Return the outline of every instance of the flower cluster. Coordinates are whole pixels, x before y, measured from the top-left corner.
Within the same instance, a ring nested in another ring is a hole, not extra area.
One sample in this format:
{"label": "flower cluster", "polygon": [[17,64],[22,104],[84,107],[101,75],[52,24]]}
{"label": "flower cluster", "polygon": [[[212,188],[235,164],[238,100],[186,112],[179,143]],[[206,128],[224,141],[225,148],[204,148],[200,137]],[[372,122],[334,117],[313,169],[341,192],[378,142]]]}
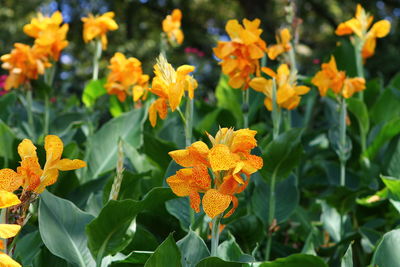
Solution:
{"label": "flower cluster", "polygon": [[328,89],[332,89],[335,94],[341,95],[346,98],[350,98],[354,93],[361,91],[365,89],[365,79],[358,77],[354,78],[350,78],[346,77],[346,73],[337,69],[335,58],[332,56],[329,63],[323,63],[321,66],[321,71],[317,72],[313,78],[311,82],[318,87],[321,96],[326,96]]}
{"label": "flower cluster", "polygon": [[188,75],[195,70],[195,66],[185,65],[180,66],[176,71],[171,64],[168,63],[165,57],[161,54],[157,60],[157,62],[154,66],[154,70],[155,76],[152,81],[152,88],[148,90],[159,97],[152,103],[149,109],[149,119],[153,127],[155,127],[157,120],[157,115],[162,119],[166,118],[168,111],[168,104],[172,111],[174,111],[178,108],[185,91],[187,91],[190,99],[194,99],[194,91],[198,85],[196,80],[192,76]]}
{"label": "flower cluster", "polygon": [[[21,202],[16,195],[8,191],[0,190],[0,209],[6,208],[20,204]],[[21,226],[17,224],[0,224],[0,238],[5,239],[15,237],[21,229]],[[0,266],[17,267],[21,267],[21,265],[6,254],[0,251]],[[0,239],[0,250],[4,249],[3,243]]]}
{"label": "flower cluster", "polygon": [[180,44],[182,44],[184,37],[184,35],[181,29],[181,25],[182,13],[179,9],[174,9],[171,15],[167,15],[167,16],[162,22],[162,27],[164,32],[165,32],[170,43],[175,44],[175,43]]}
{"label": "flower cluster", "polygon": [[42,193],[46,186],[54,184],[57,180],[60,171],[75,170],[86,166],[85,162],[77,159],[73,160],[67,159],[61,159],[63,148],[63,141],[57,136],[53,135],[49,135],[45,137],[46,162],[43,169],[41,168],[34,144],[29,139],[25,139],[18,145],[18,153],[21,158],[20,166],[18,167],[16,172],[11,169],[0,169],[0,190],[4,190],[9,192],[13,192],[22,186],[24,191],[31,191],[38,194]]}
{"label": "flower cluster", "polygon": [[[310,89],[308,86],[297,85],[296,79],[291,77],[289,68],[287,64],[281,64],[278,68],[276,74],[272,69],[264,67],[262,69],[263,72],[268,75],[276,81],[276,101],[279,106],[286,109],[291,110],[295,108],[299,105],[301,98],[300,96],[306,94]],[[256,77],[251,80],[250,85],[254,90],[264,93],[266,97],[265,96],[264,104],[268,110],[273,110],[273,80],[262,77]]]}
{"label": "flower cluster", "polygon": [[336,30],[336,35],[344,35],[355,34],[361,41],[363,45],[362,48],[362,57],[365,59],[370,57],[374,55],[376,44],[376,39],[385,37],[390,31],[391,26],[389,20],[381,20],[373,24],[371,28],[370,27],[374,18],[368,14],[362,7],[359,3],[357,6],[355,17],[351,19],[339,24]]}
{"label": "flower cluster", "polygon": [[283,53],[290,51],[292,48],[290,41],[291,41],[291,35],[289,30],[290,29],[284,28],[280,30],[278,35],[276,35],[277,44],[275,44],[268,46],[268,57],[273,60],[274,60],[280,55]]}
{"label": "flower cluster", "polygon": [[[189,196],[191,206],[196,212],[200,212],[200,202],[206,214],[212,218],[221,214],[227,210],[232,202],[233,208],[225,214],[225,218],[229,216],[234,212],[238,205],[238,198],[234,195],[243,191],[246,187],[249,181],[251,174],[262,168],[263,164],[262,158],[251,154],[251,150],[258,145],[255,138],[256,131],[245,129],[234,131],[233,129],[223,128],[218,131],[215,138],[208,134],[208,136],[212,144],[211,150],[203,141],[197,141],[185,149],[172,151],[168,153],[175,161],[184,168],[177,171],[175,175],[167,178],[167,182],[175,194],[179,196]],[[205,193],[201,201],[200,197],[200,193]],[[209,169],[212,173],[212,179],[209,173]]]}
{"label": "flower cluster", "polygon": [[88,17],[81,18],[84,24],[83,33],[83,38],[86,44],[96,38],[100,38],[103,50],[107,49],[107,42],[108,44],[106,33],[109,31],[113,31],[118,29],[118,25],[113,18],[115,16],[114,12],[107,12],[99,16],[94,16],[91,14],[89,14]]}
{"label": "flower cluster", "polygon": [[248,85],[252,76],[256,73],[259,74],[260,66],[259,61],[264,55],[267,50],[266,44],[260,37],[262,30],[259,28],[260,24],[260,20],[256,19],[252,21],[245,19],[243,21],[244,28],[237,20],[229,20],[226,26],[226,30],[231,39],[230,41],[219,41],[217,46],[213,49],[216,56],[222,60],[220,63],[223,73],[229,76],[229,85],[234,88],[241,88],[244,90],[248,89]]}
{"label": "flower cluster", "polygon": [[37,18],[33,18],[30,24],[25,25],[23,29],[26,34],[36,39],[34,45],[39,52],[40,53],[47,57],[50,57],[55,60],[58,60],[61,52],[68,44],[66,37],[69,27],[70,26],[67,24],[60,25],[63,23],[63,18],[61,12],[57,11],[50,17],[46,17],[39,13]]}
{"label": "flower cluster", "polygon": [[117,95],[118,99],[122,102],[125,101],[127,95],[132,95],[135,102],[141,98],[145,99],[147,95],[149,76],[144,74],[142,69],[141,62],[137,59],[133,57],[126,58],[124,54],[117,52],[110,60],[110,64],[108,67],[111,71],[107,77],[107,83],[104,85],[109,94]]}

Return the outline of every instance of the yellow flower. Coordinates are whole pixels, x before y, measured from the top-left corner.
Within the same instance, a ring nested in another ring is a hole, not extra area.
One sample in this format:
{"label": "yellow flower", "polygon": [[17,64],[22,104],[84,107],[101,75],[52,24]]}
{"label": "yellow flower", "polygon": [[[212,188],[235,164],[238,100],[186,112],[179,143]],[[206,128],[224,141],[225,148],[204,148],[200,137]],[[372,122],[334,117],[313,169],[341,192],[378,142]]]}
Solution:
{"label": "yellow flower", "polygon": [[338,71],[335,59],[332,55],[329,63],[323,63],[321,67],[322,70],[316,73],[311,82],[316,86],[317,86],[321,96],[325,96],[328,90],[331,89],[336,94],[341,94],[344,98],[349,98],[355,93],[361,91],[365,89],[365,79],[357,77],[355,78],[347,78],[344,71]]}
{"label": "yellow flower", "polygon": [[118,25],[113,18],[115,16],[114,12],[107,12],[100,16],[94,16],[91,14],[89,14],[88,17],[81,18],[84,23],[83,34],[83,38],[85,43],[89,42],[95,38],[99,37],[101,40],[103,50],[107,49],[107,38],[106,33],[109,31],[113,31],[118,29]]}
{"label": "yellow flower", "polygon": [[361,39],[363,43],[362,52],[362,57],[365,59],[370,57],[374,54],[376,45],[376,39],[385,37],[390,31],[391,23],[387,20],[381,20],[373,24],[374,25],[370,28],[373,21],[373,17],[368,14],[362,7],[359,3],[357,6],[355,17],[342,23],[340,23],[335,32],[338,35],[348,35],[354,33],[357,37]]}
{"label": "yellow flower", "polygon": [[232,41],[219,41],[217,45],[213,50],[215,55],[221,60],[222,72],[229,76],[229,85],[234,88],[241,88],[246,91],[252,75],[257,74],[258,77],[260,66],[259,61],[264,55],[267,50],[266,43],[262,40],[260,36],[263,30],[259,29],[260,23],[259,18],[252,21],[245,19],[243,21],[244,28],[237,20],[229,20],[226,26],[226,30]]}
{"label": "yellow flower", "polygon": [[[0,208],[7,208],[21,203],[17,196],[10,192],[2,190],[0,190]],[[0,224],[0,237],[5,239],[13,237],[17,235],[21,228],[21,226],[16,224]],[[0,266],[11,267],[21,267],[21,265],[6,254],[0,251]],[[1,240],[0,242],[0,249],[4,249]]]}
{"label": "yellow flower", "polygon": [[58,60],[61,52],[68,44],[66,37],[69,28],[68,24],[64,24],[61,26],[63,19],[61,12],[57,11],[50,17],[44,17],[43,14],[39,13],[37,18],[32,18],[31,23],[24,26],[24,32],[29,36],[35,38],[35,45],[38,51],[47,56],[51,56],[54,60]]}
{"label": "yellow flower", "polygon": [[[228,217],[234,212],[238,205],[238,198],[234,195],[243,191],[246,187],[249,181],[251,174],[262,168],[263,164],[262,158],[251,154],[251,150],[258,145],[255,138],[256,131],[245,129],[234,131],[233,129],[223,128],[218,131],[215,137],[208,135],[212,145],[211,150],[203,141],[197,141],[185,149],[172,151],[168,154],[173,158],[175,162],[184,167],[171,177],[167,178],[167,182],[175,194],[179,196],[189,196],[191,206],[196,212],[200,212],[200,202],[206,214],[212,218],[226,211],[232,202],[232,209],[224,215]],[[208,169],[213,173],[213,181],[209,174]],[[205,193],[201,201],[199,193]]]}
{"label": "yellow flower", "polygon": [[45,139],[46,161],[43,169],[41,168],[34,144],[29,139],[25,139],[18,145],[18,152],[21,158],[20,166],[17,168],[17,172],[10,169],[4,169],[0,170],[0,190],[4,190],[9,192],[13,192],[21,186],[24,188],[24,191],[32,191],[39,194],[43,192],[46,186],[48,186],[56,182],[59,174],[59,170],[64,171],[78,169],[87,166],[84,161],[80,160],[60,159],[63,151],[63,144],[60,138],[54,135],[48,135]]}
{"label": "yellow flower", "polygon": [[143,74],[141,63],[139,60],[133,57],[127,58],[121,53],[117,52],[111,59],[108,67],[111,71],[107,78],[107,83],[104,85],[109,94],[117,95],[118,99],[122,102],[125,101],[127,95],[132,95],[135,102],[141,98],[145,99],[147,95],[149,75]]}
{"label": "yellow flower", "polygon": [[[287,64],[281,64],[278,69],[276,74],[272,69],[264,67],[263,66],[262,71],[271,77],[275,79],[276,83],[276,98],[277,104],[281,107],[286,109],[291,110],[295,108],[299,105],[301,98],[300,96],[306,94],[311,89],[306,86],[297,85],[296,81],[290,76],[290,72],[289,68]],[[251,80],[250,85],[256,91],[264,93],[266,97],[265,96],[264,104],[268,110],[273,110],[272,94],[273,82],[271,79],[269,80],[262,77],[256,77]]]}
{"label": "yellow flower", "polygon": [[171,15],[167,15],[167,17],[163,20],[162,25],[163,30],[167,35],[169,41],[173,43],[175,43],[182,44],[184,37],[184,35],[181,29],[181,24],[182,14],[181,10],[177,9],[174,9]]}
{"label": "yellow flower", "polygon": [[178,108],[185,91],[187,91],[189,99],[194,99],[194,91],[198,85],[196,80],[192,76],[188,75],[195,70],[195,66],[185,65],[180,66],[176,71],[171,64],[168,63],[165,57],[161,54],[157,60],[157,62],[154,66],[154,70],[155,76],[152,81],[152,88],[148,90],[159,97],[159,98],[150,105],[149,112],[149,118],[152,126],[155,127],[157,120],[157,113],[163,120],[167,115],[168,104],[172,111],[174,111]]}
{"label": "yellow flower", "polygon": [[280,30],[278,35],[276,35],[277,44],[271,45],[268,48],[268,57],[273,60],[275,59],[281,54],[290,50],[291,46],[290,42],[291,40],[291,36],[290,31],[286,28],[284,28]]}
{"label": "yellow flower", "polygon": [[3,62],[2,68],[8,70],[9,74],[6,80],[4,88],[5,90],[9,90],[12,88],[17,88],[21,85],[24,85],[32,79],[38,79],[39,74],[44,74],[45,68],[52,66],[47,60],[47,58],[40,52],[36,46],[32,47],[21,43],[15,43],[13,49],[10,54],[6,54],[0,57]]}

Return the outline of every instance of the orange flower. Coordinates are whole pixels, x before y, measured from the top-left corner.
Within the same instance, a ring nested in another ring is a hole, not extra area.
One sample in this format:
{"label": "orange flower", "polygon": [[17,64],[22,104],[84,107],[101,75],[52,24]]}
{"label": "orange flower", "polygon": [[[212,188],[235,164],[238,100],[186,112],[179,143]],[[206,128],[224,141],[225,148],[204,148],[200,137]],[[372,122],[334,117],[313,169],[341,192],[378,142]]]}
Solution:
{"label": "orange flower", "polygon": [[107,38],[106,33],[109,31],[113,31],[118,29],[118,25],[113,18],[115,16],[114,12],[107,12],[100,16],[94,16],[91,14],[89,14],[88,17],[81,18],[84,23],[83,34],[83,38],[86,44],[92,40],[97,37],[101,39],[102,47],[104,51],[107,47]]}
{"label": "orange flower", "polygon": [[35,38],[35,46],[39,52],[46,56],[51,56],[54,60],[58,60],[61,52],[68,44],[66,37],[69,28],[68,24],[64,24],[61,26],[63,19],[61,12],[57,11],[50,17],[44,17],[43,14],[39,13],[37,18],[32,18],[31,23],[24,26],[24,32],[29,36]]}
{"label": "orange flower", "polygon": [[[167,178],[167,182],[175,194],[179,196],[189,196],[191,206],[196,212],[200,212],[200,202],[202,203],[205,213],[212,218],[226,211],[232,202],[233,206],[232,209],[224,215],[228,217],[234,212],[238,205],[238,198],[234,195],[243,191],[246,187],[249,181],[251,174],[262,168],[263,164],[262,158],[251,154],[251,150],[258,145],[255,138],[256,131],[245,129],[234,131],[233,129],[223,128],[217,132],[215,138],[208,134],[208,136],[212,144],[211,150],[203,141],[196,142],[185,149],[172,151],[168,153],[176,162],[184,168],[179,170],[175,175]],[[209,174],[208,169],[213,173],[213,181]],[[200,201],[200,193],[204,193],[202,201]]]}
{"label": "orange flower", "polygon": [[172,111],[174,111],[178,108],[185,91],[187,91],[189,99],[194,99],[194,91],[198,85],[196,80],[188,74],[195,70],[195,66],[185,65],[180,66],[176,71],[171,64],[168,63],[165,57],[161,54],[157,60],[157,62],[154,66],[154,70],[155,76],[152,81],[152,88],[148,90],[159,97],[157,100],[152,103],[149,109],[149,119],[153,127],[155,127],[157,120],[157,113],[161,119],[165,119],[168,112],[168,104]]}
{"label": "orange flower", "polygon": [[44,74],[45,68],[50,67],[51,65],[35,45],[32,49],[32,47],[21,43],[15,43],[13,49],[10,54],[6,54],[0,57],[3,62],[2,68],[8,70],[9,74],[6,80],[4,87],[5,90],[9,90],[12,88],[17,88],[22,85],[28,82],[32,79],[38,79],[39,74]]}
{"label": "orange flower", "polygon": [[348,35],[354,33],[357,37],[361,39],[363,45],[362,48],[362,57],[365,59],[370,57],[374,54],[376,45],[376,39],[385,37],[390,31],[391,23],[387,20],[381,20],[373,24],[374,25],[370,28],[373,21],[373,17],[368,14],[362,7],[359,3],[357,6],[355,17],[349,20],[339,24],[335,32],[338,35]]}
{"label": "orange flower", "polygon": [[[276,98],[277,104],[281,107],[286,109],[291,110],[295,108],[299,105],[301,98],[300,96],[306,94],[311,89],[306,86],[298,86],[296,80],[290,76],[290,72],[289,68],[287,64],[281,64],[278,69],[276,74],[272,69],[264,67],[263,66],[262,71],[268,75],[276,80]],[[265,96],[264,104],[268,110],[273,110],[272,93],[273,80],[269,80],[262,77],[256,77],[251,80],[250,85],[254,90],[264,93],[266,97]]]}
{"label": "orange flower", "polygon": [[171,15],[167,15],[167,17],[163,20],[162,25],[163,30],[167,35],[169,41],[173,43],[182,44],[184,37],[182,30],[180,29],[181,25],[182,13],[179,9],[174,9]]}
{"label": "orange flower", "polygon": [[288,51],[292,48],[290,43],[291,37],[290,31],[286,28],[284,28],[280,30],[278,35],[276,35],[277,44],[272,45],[268,47],[268,57],[273,60],[275,59],[281,54]]}
{"label": "orange flower", "polygon": [[118,99],[122,102],[125,101],[127,95],[132,95],[135,102],[141,98],[146,99],[148,87],[148,81],[150,76],[143,74],[141,63],[139,60],[133,57],[127,58],[121,53],[118,52],[111,58],[109,67],[108,67],[111,71],[107,78],[107,82],[105,86],[109,94],[117,95]]}
{"label": "orange flower", "polygon": [[250,76],[256,73],[259,74],[260,64],[259,66],[259,61],[264,55],[267,50],[265,42],[260,37],[263,30],[259,29],[260,22],[259,18],[252,21],[245,19],[243,21],[244,28],[237,20],[229,20],[226,26],[226,30],[232,41],[219,41],[217,45],[213,50],[216,56],[221,59],[222,72],[229,76],[229,85],[234,88],[241,88],[246,91],[251,78]]}
{"label": "orange flower", "polygon": [[32,191],[39,194],[43,192],[46,186],[48,186],[56,182],[59,174],[59,170],[63,171],[79,169],[86,166],[85,161],[79,160],[61,159],[63,148],[63,144],[60,138],[54,135],[48,135],[45,139],[46,161],[43,170],[40,166],[36,151],[36,148],[29,139],[25,139],[18,145],[18,152],[21,158],[20,166],[17,168],[17,172],[10,169],[4,169],[0,170],[0,190],[4,190],[9,192],[13,192],[21,186],[24,188],[24,191]]}
{"label": "orange flower", "polygon": [[[21,203],[17,196],[10,192],[6,191],[0,190],[0,208],[7,208]],[[21,228],[21,226],[16,224],[0,224],[0,238],[4,238],[5,239],[13,237],[17,235]],[[15,267],[21,267],[21,266],[18,262],[14,261],[11,257],[4,253],[0,251],[0,266]],[[3,249],[3,245],[1,241],[0,242],[0,249]]]}
{"label": "orange flower", "polygon": [[345,72],[337,69],[335,58],[332,55],[329,63],[323,63],[321,67],[323,69],[317,73],[314,77],[311,82],[318,87],[321,96],[325,96],[329,88],[336,94],[341,94],[344,98],[349,98],[355,93],[361,91],[365,89],[365,79],[357,77],[355,78],[347,78]]}

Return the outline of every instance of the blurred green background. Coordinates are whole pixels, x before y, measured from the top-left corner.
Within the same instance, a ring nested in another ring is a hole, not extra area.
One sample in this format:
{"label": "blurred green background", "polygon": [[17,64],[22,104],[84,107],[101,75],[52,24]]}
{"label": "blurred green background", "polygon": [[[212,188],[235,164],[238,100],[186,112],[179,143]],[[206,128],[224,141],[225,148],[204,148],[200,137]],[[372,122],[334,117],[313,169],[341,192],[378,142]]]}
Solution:
{"label": "blurred green background", "polygon": [[[58,9],[62,12],[65,20],[70,26],[68,37],[70,44],[64,51],[57,69],[56,89],[66,92],[81,92],[85,83],[91,77],[92,45],[83,43],[81,18],[89,13],[99,14],[108,11],[114,11],[120,28],[116,31],[108,33],[109,46],[102,56],[100,78],[107,74],[106,66],[113,54],[118,51],[142,60],[145,73],[152,74],[152,67],[159,52],[159,44],[162,19],[175,8],[180,8],[183,13],[182,27],[185,37],[183,45],[168,51],[168,59],[174,64],[190,63],[197,67],[196,76],[202,87],[210,91],[214,90],[221,70],[213,55],[212,49],[218,40],[226,39],[225,24],[229,19],[260,18],[264,30],[263,37],[267,44],[275,43],[275,33],[278,28],[286,25],[287,7],[290,1],[280,0],[117,0],[69,0],[47,1],[31,0],[17,3],[13,0],[1,0],[0,17],[0,53],[4,54],[10,51],[15,41],[32,44],[33,40],[24,34],[22,29],[38,11],[48,15]],[[312,75],[317,71],[321,62],[326,61],[339,43],[347,42],[348,37],[337,37],[334,33],[336,26],[341,22],[351,18],[354,14],[357,1],[321,0],[295,1],[298,16],[302,21],[300,28],[298,58],[301,74]],[[368,60],[366,66],[368,78],[380,76],[387,80],[398,71],[400,58],[399,48],[400,42],[399,26],[400,10],[400,0],[386,0],[384,1],[361,1],[362,6],[375,17],[375,21],[383,18],[391,21],[392,25],[390,36],[378,40],[376,55]],[[3,69],[0,74],[6,74]]]}

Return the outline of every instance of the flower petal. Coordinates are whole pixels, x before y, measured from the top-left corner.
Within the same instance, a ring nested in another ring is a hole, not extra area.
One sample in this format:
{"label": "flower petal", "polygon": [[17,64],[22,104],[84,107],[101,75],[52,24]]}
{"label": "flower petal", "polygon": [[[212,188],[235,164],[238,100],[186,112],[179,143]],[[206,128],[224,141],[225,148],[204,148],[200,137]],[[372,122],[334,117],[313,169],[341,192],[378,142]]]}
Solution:
{"label": "flower petal", "polygon": [[0,238],[5,238],[5,239],[13,237],[20,231],[21,227],[20,225],[14,224],[0,224]]}
{"label": "flower petal", "polygon": [[4,190],[10,192],[12,192],[18,189],[22,184],[22,177],[13,170],[11,169],[5,168],[7,169],[1,169],[0,172],[0,190]]}
{"label": "flower petal", "polygon": [[87,166],[85,162],[81,160],[77,159],[72,160],[70,159],[62,159],[56,163],[56,168],[62,171],[65,171],[79,169]]}
{"label": "flower petal", "polygon": [[215,171],[228,170],[234,167],[237,162],[237,159],[235,154],[231,153],[229,147],[223,144],[217,144],[211,149],[209,154],[208,157],[212,170]]}
{"label": "flower petal", "polygon": [[203,208],[206,214],[211,218],[213,218],[218,215],[224,212],[229,206],[232,200],[232,196],[223,194],[218,191],[219,190],[214,189],[210,189],[204,195],[202,200]]}
{"label": "flower petal", "polygon": [[16,195],[10,192],[2,190],[0,190],[0,209],[10,207],[21,203],[21,202]]}
{"label": "flower petal", "polygon": [[21,267],[21,266],[18,262],[14,261],[11,257],[6,254],[2,253],[0,253],[0,266],[9,267]]}

